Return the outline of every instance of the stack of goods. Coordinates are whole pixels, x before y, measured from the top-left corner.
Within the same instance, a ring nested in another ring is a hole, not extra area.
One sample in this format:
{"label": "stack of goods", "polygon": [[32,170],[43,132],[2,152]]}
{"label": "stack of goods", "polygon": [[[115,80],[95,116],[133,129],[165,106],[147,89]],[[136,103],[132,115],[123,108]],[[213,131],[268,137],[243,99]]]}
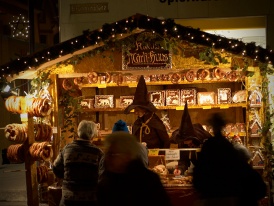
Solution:
{"label": "stack of goods", "polygon": [[26,124],[21,124],[14,123],[6,125],[5,130],[4,129],[5,136],[8,140],[19,143],[24,143],[27,138],[27,133],[28,125]]}
{"label": "stack of goods", "polygon": [[29,151],[30,155],[34,160],[38,160],[49,161],[53,154],[52,148],[49,142],[42,142],[40,143],[34,143],[30,146]]}
{"label": "stack of goods", "polygon": [[45,98],[28,98],[21,96],[9,96],[5,101],[5,106],[7,110],[11,112],[20,114],[27,113],[31,116],[42,117],[44,117],[50,114],[52,109],[51,110],[50,100]]}
{"label": "stack of goods", "polygon": [[44,141],[48,141],[48,143],[51,139],[51,137],[53,133],[52,127],[49,125],[40,123],[38,124],[34,124],[34,129],[35,141],[39,141],[37,142]]}
{"label": "stack of goods", "polygon": [[38,183],[43,183],[48,181],[48,167],[45,165],[40,165],[42,166],[38,166],[37,169],[37,177]]}
{"label": "stack of goods", "polygon": [[12,163],[23,163],[25,161],[24,158],[24,151],[23,144],[16,144],[14,145],[10,145],[7,149],[7,157],[11,164]]}

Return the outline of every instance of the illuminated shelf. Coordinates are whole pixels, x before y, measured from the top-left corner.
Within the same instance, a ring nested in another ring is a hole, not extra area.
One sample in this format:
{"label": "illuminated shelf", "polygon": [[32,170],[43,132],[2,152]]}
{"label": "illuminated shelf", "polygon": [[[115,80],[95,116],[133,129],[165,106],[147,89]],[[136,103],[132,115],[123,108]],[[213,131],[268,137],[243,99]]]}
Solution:
{"label": "illuminated shelf", "polygon": [[[162,81],[146,82],[146,85],[152,86],[165,85],[174,85],[193,84],[203,84],[222,83],[230,83],[241,82],[245,80],[230,81],[226,79],[222,80],[195,80],[192,82],[188,82],[187,80],[181,81],[177,83],[173,83],[170,81]],[[137,87],[137,82],[131,82],[133,83],[127,82],[129,83],[123,83],[119,84],[115,83],[108,83],[102,84],[98,83],[92,84],[83,84],[79,85],[79,88],[98,87],[97,88],[117,87],[125,86],[130,87]]]}
{"label": "illuminated shelf", "polygon": [[[223,104],[205,105],[188,105],[188,109],[209,109],[216,108],[225,109],[238,107],[245,108],[247,107],[247,104],[245,103],[232,103],[230,104]],[[109,111],[116,111],[114,112],[120,111],[124,111],[125,108],[94,108],[90,109],[84,109],[80,112],[97,112],[102,111],[100,112]],[[156,108],[159,110],[184,110],[184,106],[157,106]]]}

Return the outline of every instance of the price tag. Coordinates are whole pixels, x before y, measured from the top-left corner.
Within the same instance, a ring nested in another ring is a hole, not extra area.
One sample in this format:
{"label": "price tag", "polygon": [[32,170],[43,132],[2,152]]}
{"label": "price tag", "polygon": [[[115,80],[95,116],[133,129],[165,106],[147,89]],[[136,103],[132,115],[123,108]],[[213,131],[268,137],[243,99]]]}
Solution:
{"label": "price tag", "polygon": [[52,127],[53,134],[57,134],[57,127]]}
{"label": "price tag", "polygon": [[22,113],[24,114],[20,114],[21,121],[23,122],[27,122],[28,120],[28,114],[26,113]]}
{"label": "price tag", "polygon": [[184,110],[184,106],[179,106],[175,108],[177,109],[175,110]]}
{"label": "price tag", "polygon": [[131,87],[129,88],[133,87],[137,87],[137,83],[128,83],[128,87]]}
{"label": "price tag", "polygon": [[227,105],[222,105],[221,104],[220,109],[228,109],[230,107]]}
{"label": "price tag", "polygon": [[246,136],[246,132],[239,132],[239,136]]}
{"label": "price tag", "polygon": [[159,152],[159,150],[157,149],[149,149],[148,154],[150,156],[158,156]]}
{"label": "price tag", "polygon": [[98,84],[98,88],[106,88],[106,84]]}
{"label": "price tag", "polygon": [[165,155],[165,159],[168,160],[180,160],[180,150],[172,149],[170,150],[166,150]]}
{"label": "price tag", "polygon": [[202,109],[211,109],[213,107],[209,106],[203,106]]}

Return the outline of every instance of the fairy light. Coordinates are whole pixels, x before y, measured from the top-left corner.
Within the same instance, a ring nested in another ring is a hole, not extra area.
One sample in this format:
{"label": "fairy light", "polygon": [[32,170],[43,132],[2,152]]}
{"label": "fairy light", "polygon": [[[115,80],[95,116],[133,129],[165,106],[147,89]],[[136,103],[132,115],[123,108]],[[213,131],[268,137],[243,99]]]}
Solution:
{"label": "fairy light", "polygon": [[[254,48],[254,44],[245,43],[231,39],[224,38],[220,36],[216,38],[216,40],[206,33],[198,31],[194,33],[192,29],[187,28],[180,25],[175,24],[171,21],[167,21],[162,19],[156,19],[146,16],[146,18],[140,18],[142,20],[135,25],[139,25],[136,29],[142,29],[147,22],[151,22],[152,26],[156,21],[160,21],[154,25],[160,24],[163,28],[157,28],[156,32],[153,27],[151,32],[154,34],[158,31],[163,31],[165,34],[170,33],[171,36],[180,39],[191,40],[193,43],[195,38],[198,44],[202,44],[208,46],[214,46],[218,45],[224,48],[219,48],[221,52],[228,51],[239,52],[239,55],[247,56],[256,60],[262,60],[261,56],[265,50],[259,46]],[[86,40],[88,40],[87,44],[79,45],[81,48],[85,48],[86,45],[95,45],[99,44],[102,40],[102,38],[114,38],[120,36],[122,37],[125,33],[134,29],[135,24],[131,26],[131,22],[138,21],[137,19],[129,18],[122,22],[128,24],[122,28],[119,27],[120,22],[113,22],[111,29],[112,33],[107,33],[103,27],[99,29],[95,32],[89,32],[85,34]],[[28,27],[29,29],[28,21],[20,14],[19,17],[15,18],[13,22],[10,23],[13,33],[14,37],[22,37],[26,38],[28,34]],[[63,50],[59,50],[59,55],[55,56],[55,53],[45,51],[40,55],[39,60],[41,64],[47,60],[49,61],[59,56],[63,55]],[[33,58],[25,61],[18,58],[18,66],[13,67],[9,70],[13,70],[10,72],[16,72],[20,71],[22,63],[24,64],[32,62],[38,62],[38,58]],[[267,54],[263,56],[263,62],[270,62],[274,59],[273,55],[272,50],[266,50]],[[26,24],[26,31],[17,31],[18,34],[14,34],[15,27],[19,28],[19,24],[22,25]],[[72,52],[79,47],[72,46],[67,48],[65,44],[64,51],[67,53]],[[71,45],[75,45],[82,44],[82,40],[80,41],[75,39],[70,42]],[[2,67],[0,71],[3,70],[0,75],[7,73],[7,69]],[[248,48],[249,53],[244,49]],[[171,33],[170,29],[166,29],[171,27]],[[100,32],[99,36],[97,32],[99,32]],[[220,45],[222,41],[223,45]],[[34,67],[31,64],[30,67]],[[255,54],[254,56],[251,54]]]}
{"label": "fairy light", "polygon": [[17,38],[27,39],[29,35],[29,20],[25,19],[25,17],[21,14],[18,15],[20,16],[13,16],[14,19],[10,22],[9,23],[10,26],[12,31],[12,37]]}

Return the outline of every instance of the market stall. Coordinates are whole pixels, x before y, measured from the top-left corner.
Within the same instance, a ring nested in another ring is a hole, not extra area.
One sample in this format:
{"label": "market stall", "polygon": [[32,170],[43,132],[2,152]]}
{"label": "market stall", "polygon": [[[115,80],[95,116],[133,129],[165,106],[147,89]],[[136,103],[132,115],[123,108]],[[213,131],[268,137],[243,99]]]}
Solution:
{"label": "market stall", "polygon": [[[253,43],[247,44],[235,39],[230,39],[210,34],[191,28],[175,24],[173,20],[162,20],[138,14],[111,24],[106,24],[97,30],[91,31],[84,31],[83,35],[79,36],[27,57],[2,66],[0,73],[9,81],[19,78],[32,78],[32,90],[27,92],[30,95],[17,100],[18,108],[9,107],[8,101],[15,101],[15,97],[11,97],[6,100],[6,109],[10,111],[28,115],[22,122],[27,122],[27,137],[18,141],[24,144],[24,154],[20,161],[26,162],[28,199],[34,206],[38,204],[33,195],[38,190],[37,177],[40,170],[36,171],[36,161],[41,165],[49,167],[45,171],[50,172],[50,165],[62,147],[73,140],[76,136],[76,126],[83,119],[88,119],[98,123],[100,134],[94,142],[101,147],[105,135],[111,132],[112,125],[119,119],[125,120],[130,128],[135,118],[133,114],[124,114],[124,109],[133,101],[133,97],[140,75],[144,75],[148,89],[150,101],[158,108],[157,113],[165,123],[170,134],[179,127],[185,103],[187,101],[192,122],[201,124],[206,131],[212,132],[206,118],[211,114],[221,110],[228,118],[229,122],[224,131],[228,138],[233,138],[237,136],[253,155],[253,166],[260,171],[268,171],[269,163],[266,157],[269,151],[262,145],[269,144],[267,129],[270,118],[268,111],[268,91],[266,74],[272,72],[272,64],[274,56],[270,51],[257,46]],[[192,201],[196,197],[190,186],[185,184],[185,179],[180,179],[176,181],[169,176],[166,186],[172,197],[180,198],[189,197]],[[172,151],[176,150],[180,151],[180,146],[173,145]],[[40,98],[42,102],[28,102],[30,98],[35,101]],[[51,182],[48,178],[40,183]],[[34,152],[37,147],[40,152]],[[184,174],[187,169],[182,170]],[[159,155],[158,151],[155,156]]]}

